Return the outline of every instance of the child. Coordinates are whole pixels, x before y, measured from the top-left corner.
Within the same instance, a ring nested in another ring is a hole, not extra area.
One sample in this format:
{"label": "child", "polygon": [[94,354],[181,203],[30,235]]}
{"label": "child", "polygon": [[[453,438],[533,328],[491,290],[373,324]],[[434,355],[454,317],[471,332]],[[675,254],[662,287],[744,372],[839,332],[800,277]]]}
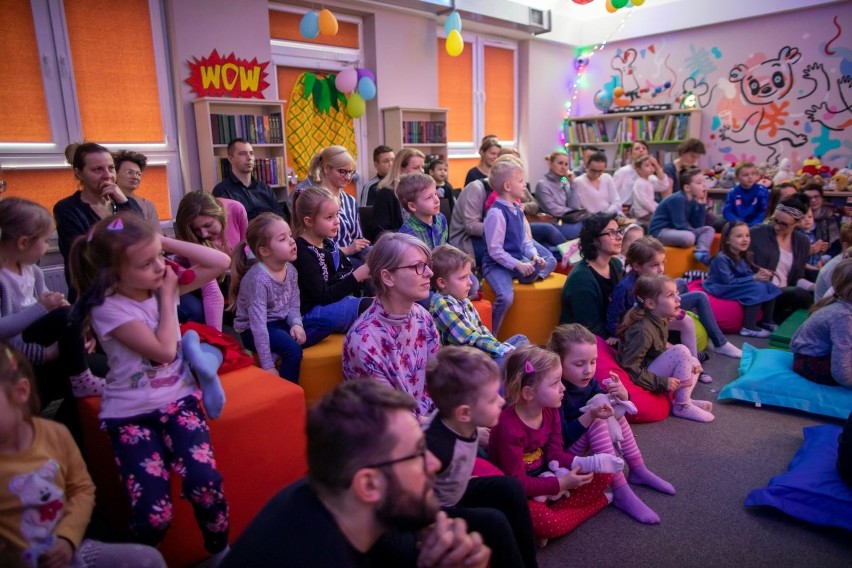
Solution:
{"label": "child", "polygon": [[703,422],[713,421],[712,402],[692,400],[691,395],[702,369],[700,362],[692,356],[684,345],[676,345],[667,349],[668,323],[680,314],[680,300],[674,280],[663,275],[651,276],[640,276],[634,289],[636,306],[628,311],[623,322],[616,330],[620,338],[618,346],[618,362],[629,375],[635,384],[652,392],[674,392],[672,413],[681,418]]}
{"label": "child", "polygon": [[661,182],[654,174],[655,170],[661,170],[655,159],[645,154],[633,161],[633,166],[637,173],[637,177],[632,186],[632,200],[631,215],[645,225],[649,222],[658,205],[654,195],[655,187]]}
{"label": "child", "polygon": [[[195,335],[193,342],[179,338],[176,307],[179,296],[221,275],[227,269],[229,257],[218,250],[159,236],[154,227],[135,214],[122,214],[105,218],[93,226],[90,234],[77,238],[70,252],[71,277],[79,297],[74,309],[76,317],[88,317],[110,364],[100,410],[100,420],[111,441],[122,483],[131,505],[130,531],[139,542],[156,546],[163,538],[173,516],[168,469],[180,472],[183,478],[183,494],[191,501],[207,552],[218,556],[228,545],[228,506],[222,490],[222,478],[215,466],[208,427],[199,405],[198,385],[184,365],[185,358],[197,375],[203,391],[205,409],[217,415],[225,399],[216,372],[221,361],[207,361]],[[178,276],[163,262],[163,251],[185,257],[193,263],[194,281],[178,287]]]}
{"label": "child", "polygon": [[453,193],[453,188],[448,179],[448,163],[442,159],[433,159],[427,166],[426,173],[430,175],[435,181],[437,194],[440,199],[447,199],[450,211],[451,213],[455,203],[455,197]]}
{"label": "child", "polygon": [[498,334],[505,315],[513,303],[513,280],[517,279],[522,283],[532,283],[538,279],[545,279],[556,268],[556,259],[548,253],[544,259],[538,252],[547,253],[544,249],[536,248],[531,237],[529,224],[525,218],[522,207],[517,204],[525,192],[524,169],[518,161],[508,160],[497,163],[492,167],[489,179],[491,187],[498,193],[499,197],[488,211],[484,221],[484,230],[487,249],[483,259],[483,273],[496,295],[493,310],[493,334]]}
{"label": "child", "polygon": [[370,179],[363,187],[359,199],[359,206],[371,206],[375,203],[376,189],[379,183],[388,173],[394,161],[394,149],[386,145],[379,145],[373,151],[373,162],[376,173],[376,176]]}
{"label": "child", "polygon": [[811,281],[815,281],[817,274],[820,269],[831,257],[825,254],[829,247],[828,243],[817,238],[813,210],[809,209],[804,215],[796,230],[802,233],[809,239],[810,245],[810,254],[805,265],[805,277]]}
{"label": "child", "polygon": [[[180,201],[174,222],[175,236],[181,240],[210,247],[230,255],[237,243],[245,239],[248,222],[246,209],[239,201],[223,198],[217,198],[207,191],[200,190],[188,192]],[[215,280],[207,283],[200,290],[200,301],[197,292],[182,296],[179,311],[184,313],[187,319],[201,322],[220,331],[223,325],[224,299],[230,281],[227,276],[222,279],[222,284]]]}
{"label": "child", "polygon": [[[631,429],[624,416],[616,419],[613,415],[612,405],[594,406],[585,410],[591,398],[598,394],[604,394],[625,401],[630,397],[616,374],[612,373],[604,389],[594,377],[597,358],[597,342],[595,336],[580,324],[564,324],[557,327],[550,337],[548,348],[559,356],[562,363],[562,381],[567,391],[562,406],[562,432],[564,445],[572,454],[603,453],[623,457],[630,469],[629,482],[648,486],[663,493],[674,495],[675,490],[673,486],[649,470],[645,465]],[[660,521],[659,516],[635,495],[622,472],[616,472],[613,477],[613,505],[642,523],[657,525]],[[618,432],[617,439],[613,440],[608,421],[617,420]]]}
{"label": "child", "polygon": [[[620,458],[605,454],[577,457],[563,449],[559,411],[565,389],[561,381],[562,368],[557,355],[538,346],[529,345],[520,348],[511,354],[505,368],[505,394],[509,405],[502,412],[497,426],[492,429],[489,444],[489,459],[507,474],[519,479],[527,497],[536,536],[542,542],[568,533],[608,504],[610,497],[604,494],[611,481],[611,475],[591,475],[595,473],[611,474],[622,470],[624,463]],[[540,477],[552,462],[571,471],[561,477]],[[552,496],[571,489],[570,495],[548,503],[532,500],[539,496]]]}
{"label": "child", "polygon": [[441,338],[441,345],[468,345],[483,351],[491,357],[502,367],[506,358],[516,347],[528,343],[528,339],[523,335],[518,334],[503,342],[498,341],[482,322],[470,299],[472,259],[469,255],[451,245],[442,245],[432,251],[432,286],[438,293],[432,296],[430,310]]}
{"label": "child", "polygon": [[652,217],[648,233],[660,240],[664,245],[683,248],[695,247],[693,255],[701,263],[709,266],[710,259],[709,254],[715,234],[713,227],[706,226],[707,206],[707,192],[704,175],[699,169],[689,169],[681,172],[679,185],[683,189],[674,193],[662,201]]}
{"label": "child", "polygon": [[300,294],[300,308],[307,328],[313,327],[312,320],[327,320],[331,325],[331,331],[335,333],[346,333],[353,322],[372,302],[372,298],[357,298],[364,290],[363,282],[369,277],[369,265],[363,264],[354,269],[348,258],[333,241],[340,226],[338,200],[326,188],[312,187],[305,189],[296,190],[293,200],[293,223],[296,240],[297,254],[293,264],[296,269]]}
{"label": "child", "polygon": [[769,196],[769,192],[767,188],[757,183],[758,175],[755,163],[745,161],[737,164],[735,173],[738,184],[727,193],[722,212],[725,219],[730,222],[735,221],[745,222],[749,227],[762,223],[766,217]]}
{"label": "child", "polygon": [[[262,369],[298,384],[303,348],[319,342],[330,333],[331,322],[324,319],[311,319],[311,326],[303,322],[300,310],[298,277],[292,263],[297,258],[297,247],[286,221],[274,214],[264,213],[252,220],[248,226],[246,240],[237,245],[233,257],[229,309],[237,310],[233,329],[239,333],[245,346],[257,354]],[[275,369],[275,355],[280,358],[279,367]]]}
{"label": "child", "polygon": [[645,235],[645,231],[642,226],[632,222],[631,224],[623,228],[624,233],[623,234],[621,253],[615,256],[625,267],[625,271],[629,271],[631,269],[629,265],[626,264],[626,256],[625,254],[629,249],[633,242],[641,238]]}
{"label": "child", "polygon": [[134,544],[108,544],[84,538],[95,501],[95,488],[76,444],[65,427],[55,422],[38,417],[39,403],[33,388],[33,374],[25,358],[0,341],[0,477],[0,562],[4,566],[40,566],[111,567],[115,566],[165,568],[166,564],[159,552],[150,546]]}
{"label": "child", "polygon": [[819,301],[810,309],[810,315],[794,334],[790,342],[790,350],[794,353],[793,370],[807,379],[817,383],[852,388],[852,259],[846,259],[839,263],[832,276],[832,284],[835,294]]}
{"label": "child", "polygon": [[[771,334],[767,327],[775,328],[773,315],[775,300],[781,293],[780,288],[771,282],[773,272],[757,266],[751,261],[752,255],[749,249],[751,239],[749,228],[745,222],[733,222],[725,225],[721,235],[721,252],[716,255],[711,263],[709,273],[703,284],[708,293],[719,298],[738,301],[744,308],[744,323],[739,335],[747,337],[767,337]],[[761,327],[757,323],[758,309],[763,311]]]}
{"label": "child", "polygon": [[395,189],[396,195],[400,205],[408,214],[399,231],[416,237],[425,243],[431,249],[446,243],[448,239],[448,227],[446,217],[440,211],[440,200],[437,193],[434,179],[427,174],[416,172],[401,176]]}
{"label": "child", "polygon": [[[47,251],[49,239],[55,228],[52,215],[42,206],[22,198],[8,197],[0,202],[0,304],[0,337],[24,353],[32,364],[40,367],[52,361],[59,360],[59,371],[69,374],[72,393],[77,397],[98,395],[103,391],[104,379],[93,375],[88,366],[85,344],[81,326],[69,320],[70,307],[63,294],[46,290],[43,272],[36,264]],[[39,384],[43,391],[55,390],[46,384]],[[62,398],[61,393],[56,393],[58,398]],[[54,396],[44,397],[53,400]]]}
{"label": "child", "polygon": [[537,566],[532,524],[522,487],[516,479],[506,476],[471,477],[478,450],[478,429],[487,430],[496,425],[505,402],[500,393],[501,382],[498,368],[483,352],[467,347],[446,347],[428,362],[426,372],[427,387],[438,409],[425,432],[427,448],[440,461],[440,468],[435,475],[434,490],[442,506],[453,517],[466,519],[469,528],[482,534],[485,542],[492,550],[492,566],[531,567]]}

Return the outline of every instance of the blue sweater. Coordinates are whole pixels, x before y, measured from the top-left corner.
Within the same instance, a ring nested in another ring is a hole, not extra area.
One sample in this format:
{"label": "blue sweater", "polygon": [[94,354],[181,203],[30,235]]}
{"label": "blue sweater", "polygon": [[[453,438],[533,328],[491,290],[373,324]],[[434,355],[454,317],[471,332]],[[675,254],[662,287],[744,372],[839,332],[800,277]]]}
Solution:
{"label": "blue sweater", "polygon": [[738,184],[729,191],[726,197],[722,212],[725,219],[729,221],[742,221],[747,223],[750,227],[761,223],[765,220],[768,206],[769,192],[767,188],[756,183],[747,191]]}
{"label": "blue sweater", "polygon": [[706,207],[694,200],[689,199],[683,191],[678,191],[663,200],[654,213],[649,226],[649,232],[653,237],[658,237],[662,229],[691,230],[705,225],[706,217]]}

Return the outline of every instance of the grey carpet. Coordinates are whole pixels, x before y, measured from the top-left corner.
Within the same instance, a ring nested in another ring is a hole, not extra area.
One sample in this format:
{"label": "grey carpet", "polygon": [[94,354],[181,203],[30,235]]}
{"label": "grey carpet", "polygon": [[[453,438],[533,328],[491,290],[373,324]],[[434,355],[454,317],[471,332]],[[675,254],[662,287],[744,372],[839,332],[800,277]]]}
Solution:
{"label": "grey carpet", "polygon": [[[608,507],[565,537],[551,541],[538,555],[541,567],[690,567],[765,566],[774,568],[797,567],[852,567],[852,533],[809,525],[769,508],[745,508],[743,503],[749,491],[766,485],[771,477],[784,471],[803,441],[802,428],[810,425],[841,422],[810,415],[768,407],[756,408],[751,404],[716,400],[719,389],[737,377],[739,361],[714,354],[703,366],[715,379],[710,385],[699,384],[694,393],[694,398],[714,401],[716,420],[707,425],[672,417],[658,423],[634,425],[633,429],[648,468],[676,486],[677,496],[668,496],[642,486],[633,486],[637,495],[661,516],[661,525],[643,525],[613,507]],[[768,340],[748,339],[749,343],[760,348],[766,347]],[[729,335],[732,342],[741,347],[743,338]]]}

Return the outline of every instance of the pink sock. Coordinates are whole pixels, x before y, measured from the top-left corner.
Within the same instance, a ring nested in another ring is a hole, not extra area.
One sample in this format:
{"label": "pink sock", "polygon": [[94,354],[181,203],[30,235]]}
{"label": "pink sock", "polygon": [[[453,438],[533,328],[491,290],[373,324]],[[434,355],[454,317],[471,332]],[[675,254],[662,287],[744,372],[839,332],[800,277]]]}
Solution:
{"label": "pink sock", "polygon": [[660,524],[660,517],[635,495],[630,486],[626,484],[622,486],[613,488],[613,499],[612,504],[617,508],[623,511],[639,522],[646,524]]}
{"label": "pink sock", "polygon": [[631,468],[629,475],[629,482],[635,484],[646,485],[660,492],[671,495],[675,495],[676,491],[672,484],[664,480],[652,472],[644,465],[635,468]]}
{"label": "pink sock", "polygon": [[95,396],[101,396],[105,388],[105,379],[92,374],[91,370],[88,370],[78,375],[70,377],[72,392],[75,398],[81,398]]}

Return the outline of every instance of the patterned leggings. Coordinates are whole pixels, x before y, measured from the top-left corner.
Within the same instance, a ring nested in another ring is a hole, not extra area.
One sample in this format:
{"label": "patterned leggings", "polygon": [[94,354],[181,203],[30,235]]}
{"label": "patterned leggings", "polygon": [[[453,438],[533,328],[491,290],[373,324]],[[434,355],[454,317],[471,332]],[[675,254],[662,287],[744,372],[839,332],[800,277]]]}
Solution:
{"label": "patterned leggings", "polygon": [[[568,450],[572,455],[583,456],[602,453],[612,455],[621,455],[631,470],[644,465],[644,461],[631,429],[625,417],[617,418],[621,430],[623,439],[620,444],[620,453],[614,446],[610,433],[607,420],[601,419],[594,419],[588,429],[581,436]],[[616,488],[623,486],[627,482],[622,471],[613,475],[612,486]]]}
{"label": "patterned leggings", "polygon": [[556,501],[540,502],[530,499],[528,501],[535,537],[540,538],[555,538],[565,535],[590,518],[609,503],[603,491],[611,484],[613,475],[609,474],[594,474],[592,481],[586,485],[570,490],[569,497],[563,497]]}
{"label": "patterned leggings", "polygon": [[155,546],[161,542],[172,521],[173,515],[169,479],[170,470],[183,477],[182,496],[191,501],[207,552],[215,554],[227,547],[229,525],[228,506],[223,493],[221,475],[217,469],[211,445],[209,429],[199,407],[199,397],[192,394],[153,412],[126,419],[106,419],[101,422],[111,440],[123,487],[130,501],[131,511],[130,530],[139,542]]}
{"label": "patterned leggings", "polygon": [[694,368],[701,363],[693,356],[685,345],[680,344],[671,347],[661,354],[649,365],[648,370],[653,373],[659,376],[670,377],[674,377],[683,382],[697,379],[697,373],[692,372]]}

